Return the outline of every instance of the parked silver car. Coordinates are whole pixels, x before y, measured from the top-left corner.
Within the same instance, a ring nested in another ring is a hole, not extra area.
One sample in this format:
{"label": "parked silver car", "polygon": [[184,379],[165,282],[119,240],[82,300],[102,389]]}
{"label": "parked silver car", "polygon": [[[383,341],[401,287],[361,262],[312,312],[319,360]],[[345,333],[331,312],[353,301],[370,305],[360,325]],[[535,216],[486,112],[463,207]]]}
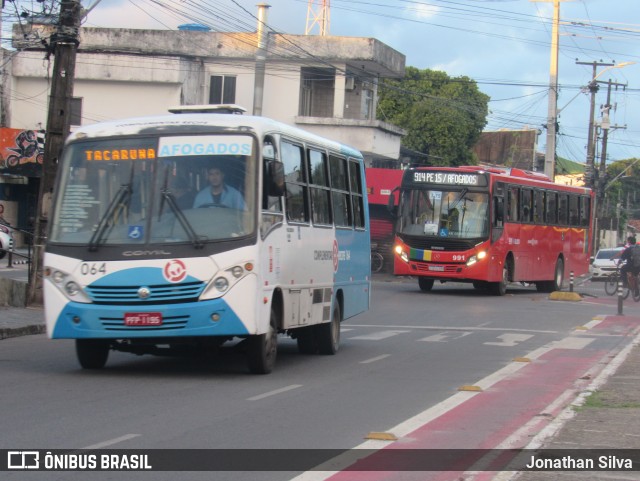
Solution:
{"label": "parked silver car", "polygon": [[13,236],[13,229],[9,226],[4,224],[0,224],[0,259],[2,259],[7,255],[7,251],[10,250],[13,245],[14,241]]}
{"label": "parked silver car", "polygon": [[601,279],[615,272],[620,255],[624,249],[624,247],[617,247],[615,248],[608,248],[600,249],[592,260],[590,268],[590,272],[592,276],[592,279]]}

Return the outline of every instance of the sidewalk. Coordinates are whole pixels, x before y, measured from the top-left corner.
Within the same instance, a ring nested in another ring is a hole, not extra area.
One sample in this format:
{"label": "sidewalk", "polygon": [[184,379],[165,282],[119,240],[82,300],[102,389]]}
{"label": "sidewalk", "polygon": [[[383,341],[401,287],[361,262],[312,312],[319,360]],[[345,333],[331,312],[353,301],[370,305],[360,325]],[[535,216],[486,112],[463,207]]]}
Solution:
{"label": "sidewalk", "polygon": [[[575,400],[561,412],[551,424],[532,439],[526,449],[594,449],[598,450],[615,449],[640,449],[640,334],[636,334],[634,341],[608,361],[603,370]],[[542,471],[514,473],[503,472],[494,477],[495,481],[583,481],[597,481],[640,480],[640,473],[636,464],[635,471]],[[3,339],[45,332],[43,309],[39,307],[20,308],[0,306],[0,347]],[[7,268],[3,265],[0,269],[0,279],[12,279],[26,282],[26,267]],[[374,282],[414,282],[410,280],[382,274],[374,276]],[[640,326],[640,317],[632,314],[626,317]],[[628,312],[638,312],[628,308]]]}

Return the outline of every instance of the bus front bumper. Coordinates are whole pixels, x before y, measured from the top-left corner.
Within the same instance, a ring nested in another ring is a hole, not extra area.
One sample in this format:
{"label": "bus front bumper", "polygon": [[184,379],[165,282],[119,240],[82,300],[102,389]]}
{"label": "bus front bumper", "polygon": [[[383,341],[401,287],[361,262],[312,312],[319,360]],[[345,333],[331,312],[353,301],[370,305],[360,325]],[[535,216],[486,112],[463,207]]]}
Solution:
{"label": "bus front bumper", "polygon": [[227,337],[248,335],[249,331],[229,305],[222,298],[213,300],[169,305],[150,305],[129,307],[76,303],[68,303],[61,311],[50,335],[53,338],[82,339],[123,339],[146,338],[166,338],[194,336],[223,336]]}

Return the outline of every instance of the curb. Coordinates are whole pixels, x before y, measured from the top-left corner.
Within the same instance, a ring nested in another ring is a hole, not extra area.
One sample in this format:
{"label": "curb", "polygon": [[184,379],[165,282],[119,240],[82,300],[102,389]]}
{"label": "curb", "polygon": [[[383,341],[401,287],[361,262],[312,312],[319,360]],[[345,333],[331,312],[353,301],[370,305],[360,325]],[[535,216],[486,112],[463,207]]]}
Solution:
{"label": "curb", "polygon": [[41,324],[37,325],[30,325],[17,328],[0,328],[0,340],[28,335],[42,334],[46,332],[46,326]]}

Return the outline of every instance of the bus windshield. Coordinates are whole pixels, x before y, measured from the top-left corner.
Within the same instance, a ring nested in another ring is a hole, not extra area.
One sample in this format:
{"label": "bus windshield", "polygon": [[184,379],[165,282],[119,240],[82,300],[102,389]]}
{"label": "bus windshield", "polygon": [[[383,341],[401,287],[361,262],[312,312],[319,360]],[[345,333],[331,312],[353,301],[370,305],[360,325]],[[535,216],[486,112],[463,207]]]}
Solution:
{"label": "bus windshield", "polygon": [[97,250],[104,245],[190,243],[199,248],[208,241],[226,240],[251,234],[255,231],[256,207],[256,148],[254,139],[250,135],[217,135],[149,137],[141,138],[113,138],[76,142],[66,147],[60,170],[60,195],[53,213],[50,242],[87,245],[90,250]]}
{"label": "bus windshield", "polygon": [[403,190],[400,215],[401,222],[397,233],[409,235],[420,236],[452,237],[462,239],[468,239],[487,238],[489,226],[488,219],[488,193],[471,192],[467,189],[448,190],[430,190],[416,189],[414,190]]}

